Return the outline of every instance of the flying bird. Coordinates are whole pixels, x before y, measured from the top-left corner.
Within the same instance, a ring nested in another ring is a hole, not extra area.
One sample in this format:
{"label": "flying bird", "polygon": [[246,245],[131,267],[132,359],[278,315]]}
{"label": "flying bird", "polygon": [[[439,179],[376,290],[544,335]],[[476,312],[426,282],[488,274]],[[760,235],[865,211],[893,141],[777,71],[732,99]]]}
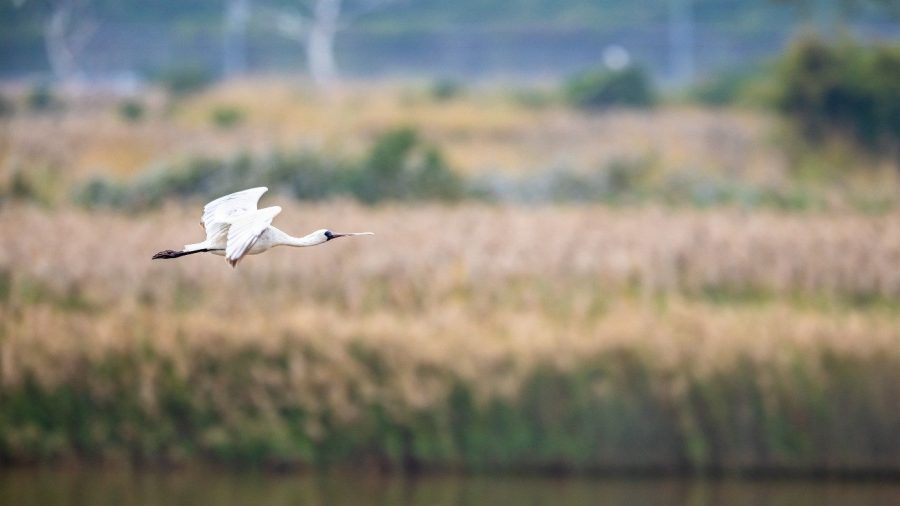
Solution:
{"label": "flying bird", "polygon": [[232,267],[236,266],[244,256],[262,253],[273,247],[281,245],[299,247],[315,246],[340,237],[367,235],[375,235],[371,232],[337,233],[327,229],[317,230],[303,237],[294,237],[271,225],[274,218],[281,212],[282,208],[278,206],[257,209],[257,203],[268,188],[258,187],[223,196],[205,205],[200,223],[206,233],[206,240],[199,243],[185,245],[181,251],[165,250],[155,254],[152,259],[170,259],[197,253],[207,252],[223,256]]}

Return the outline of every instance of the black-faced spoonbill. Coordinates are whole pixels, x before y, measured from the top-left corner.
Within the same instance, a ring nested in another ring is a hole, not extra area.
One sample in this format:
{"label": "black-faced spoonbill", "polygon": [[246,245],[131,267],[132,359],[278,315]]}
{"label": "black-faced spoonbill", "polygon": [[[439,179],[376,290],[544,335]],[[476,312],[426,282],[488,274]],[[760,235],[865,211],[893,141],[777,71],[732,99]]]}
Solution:
{"label": "black-faced spoonbill", "polygon": [[205,206],[200,222],[206,233],[206,240],[200,243],[185,245],[181,251],[165,250],[154,255],[152,259],[169,259],[202,252],[208,252],[225,257],[227,262],[234,267],[244,256],[262,253],[273,247],[282,245],[300,247],[315,246],[340,237],[364,235],[373,235],[373,232],[338,233],[325,229],[317,230],[303,237],[294,237],[271,225],[272,220],[283,210],[278,206],[257,209],[257,202],[269,188],[259,187],[238,192],[218,198]]}

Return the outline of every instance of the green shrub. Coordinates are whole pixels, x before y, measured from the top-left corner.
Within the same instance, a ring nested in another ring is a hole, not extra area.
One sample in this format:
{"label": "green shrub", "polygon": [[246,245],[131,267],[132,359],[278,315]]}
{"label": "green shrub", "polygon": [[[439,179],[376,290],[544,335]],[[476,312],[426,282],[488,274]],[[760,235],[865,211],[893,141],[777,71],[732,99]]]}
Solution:
{"label": "green shrub", "polygon": [[609,70],[592,71],[580,74],[568,80],[564,87],[564,95],[567,101],[574,106],[584,109],[596,109],[616,106],[635,107],[644,107],[651,106],[656,100],[655,91],[651,80],[647,73],[638,67],[630,66],[624,69],[615,71]]}
{"label": "green shrub", "polygon": [[367,156],[355,162],[329,160],[309,151],[289,152],[274,152],[267,157],[255,158],[244,154],[225,161],[208,158],[194,158],[177,164],[152,168],[142,173],[130,184],[121,185],[98,178],[92,179],[74,191],[73,200],[82,206],[142,209],[157,206],[167,199],[195,197],[212,198],[252,186],[264,185],[293,194],[297,199],[312,200],[325,199],[340,195],[350,195],[363,202],[374,203],[386,200],[456,200],[463,197],[466,191],[465,181],[450,170],[439,151],[421,141],[414,129],[399,129],[388,132],[376,140]]}
{"label": "green shrub", "polygon": [[3,95],[0,95],[0,118],[13,116],[15,112],[15,106],[12,100]]}
{"label": "green shrub", "polygon": [[141,121],[145,115],[145,107],[140,101],[133,99],[127,99],[119,103],[118,108],[118,115],[124,120],[131,123],[135,123]]}
{"label": "green shrub", "polygon": [[209,86],[213,81],[213,74],[206,68],[199,66],[182,66],[168,69],[160,73],[156,79],[169,93],[176,97],[179,97],[201,91]]}
{"label": "green shrub", "polygon": [[728,71],[711,76],[691,88],[688,93],[688,99],[701,104],[715,106],[733,105],[741,100],[755,81],[754,73],[743,71]]}
{"label": "green shrub", "polygon": [[276,152],[263,161],[261,170],[266,185],[275,187],[279,186],[284,188],[297,199],[304,200],[322,200],[337,195],[349,193],[346,182],[348,169],[344,164],[338,161],[324,159],[319,155],[306,151],[294,153],[282,153]]}
{"label": "green shrub", "polygon": [[787,116],[806,140],[818,144],[834,136],[849,138],[859,145],[875,152],[897,150],[900,137],[900,45],[886,45],[864,46],[845,40],[839,43],[829,43],[813,38],[801,39],[793,45],[780,62],[777,75],[778,87],[774,101],[777,109]]}
{"label": "green shrub", "polygon": [[34,164],[28,165],[23,165],[16,163],[11,163],[7,169],[9,177],[6,184],[0,187],[0,199],[6,199],[31,202],[46,205],[53,203],[61,188],[59,169],[51,165]]}
{"label": "green shrub", "polygon": [[45,84],[37,84],[31,88],[26,98],[26,102],[30,110],[36,112],[45,112],[55,110],[61,108],[62,104],[60,100],[55,95],[50,87]]}
{"label": "green shrub", "polygon": [[455,98],[461,95],[464,91],[461,83],[455,79],[447,78],[442,78],[435,81],[432,85],[430,91],[431,98],[437,101],[447,101]]}
{"label": "green shrub", "polygon": [[33,180],[22,170],[14,170],[10,180],[8,189],[6,193],[14,199],[23,200],[29,200],[34,199],[37,193]]}
{"label": "green shrub", "polygon": [[113,182],[101,176],[96,176],[91,178],[84,184],[76,189],[73,198],[76,203],[87,208],[112,207],[120,207],[125,203],[126,197],[126,189],[121,185]]}
{"label": "green shrub", "polygon": [[435,148],[424,144],[415,130],[410,128],[400,128],[387,132],[377,139],[363,163],[351,175],[351,188],[355,196],[364,202],[373,203],[380,200],[391,199],[413,200],[418,199],[455,200],[462,197],[464,192],[463,180],[448,168],[442,156]]}
{"label": "green shrub", "polygon": [[233,128],[243,122],[245,115],[241,109],[230,106],[217,106],[212,112],[212,121],[218,128],[225,129]]}
{"label": "green shrub", "polygon": [[[192,159],[182,164],[171,167],[159,167],[151,169],[140,175],[131,187],[128,198],[131,207],[142,208],[156,206],[166,199],[171,197],[184,198],[196,195],[212,196],[221,191],[223,186],[222,179],[227,180],[227,169],[223,168],[224,164],[214,159],[202,157]],[[234,191],[241,188],[228,189]]]}

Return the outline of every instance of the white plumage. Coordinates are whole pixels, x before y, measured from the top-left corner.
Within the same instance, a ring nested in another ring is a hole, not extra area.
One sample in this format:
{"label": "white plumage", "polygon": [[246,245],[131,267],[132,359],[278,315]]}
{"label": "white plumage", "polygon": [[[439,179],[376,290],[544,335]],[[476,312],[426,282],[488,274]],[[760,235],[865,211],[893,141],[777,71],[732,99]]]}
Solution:
{"label": "white plumage", "polygon": [[204,208],[200,223],[206,231],[206,241],[187,245],[181,251],[165,250],[154,255],[152,259],[168,259],[201,252],[207,252],[225,256],[227,262],[234,267],[244,256],[262,253],[275,246],[283,245],[299,247],[314,246],[340,237],[362,235],[374,235],[370,232],[346,233],[334,233],[327,229],[321,229],[302,237],[294,237],[271,225],[272,221],[282,210],[278,205],[257,210],[257,204],[262,195],[269,189],[265,187],[258,187],[224,196],[210,202]]}

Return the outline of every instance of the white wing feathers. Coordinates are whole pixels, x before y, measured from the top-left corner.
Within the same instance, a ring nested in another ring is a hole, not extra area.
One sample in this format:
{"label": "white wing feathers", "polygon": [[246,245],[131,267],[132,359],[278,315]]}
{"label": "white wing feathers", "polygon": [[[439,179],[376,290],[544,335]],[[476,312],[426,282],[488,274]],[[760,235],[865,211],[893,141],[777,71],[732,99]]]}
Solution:
{"label": "white wing feathers", "polygon": [[205,205],[200,223],[206,233],[206,242],[186,246],[185,250],[204,248],[224,248],[227,262],[234,267],[253,246],[271,223],[275,216],[282,211],[278,206],[257,210],[258,201],[268,188],[258,187],[230,194],[214,200]]}
{"label": "white wing feathers", "polygon": [[226,259],[233,268],[252,247],[263,233],[270,225],[272,221],[282,210],[278,205],[258,210],[250,211],[234,218],[227,227],[227,240],[225,254]]}
{"label": "white wing feathers", "polygon": [[207,243],[211,244],[221,241],[228,233],[229,225],[239,216],[249,212],[257,210],[257,204],[262,195],[269,189],[265,187],[257,187],[224,196],[210,202],[204,208],[200,223],[206,231]]}

